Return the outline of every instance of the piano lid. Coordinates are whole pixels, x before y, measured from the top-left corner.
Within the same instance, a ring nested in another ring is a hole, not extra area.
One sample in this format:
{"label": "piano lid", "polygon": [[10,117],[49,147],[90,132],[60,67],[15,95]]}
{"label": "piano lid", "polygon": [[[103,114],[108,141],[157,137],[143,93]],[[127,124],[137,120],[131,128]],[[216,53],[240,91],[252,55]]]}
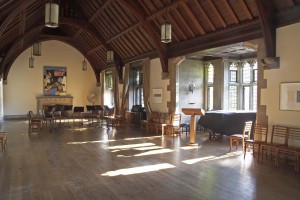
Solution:
{"label": "piano lid", "polygon": [[200,108],[182,108],[182,112],[186,115],[205,115],[205,113],[204,109]]}

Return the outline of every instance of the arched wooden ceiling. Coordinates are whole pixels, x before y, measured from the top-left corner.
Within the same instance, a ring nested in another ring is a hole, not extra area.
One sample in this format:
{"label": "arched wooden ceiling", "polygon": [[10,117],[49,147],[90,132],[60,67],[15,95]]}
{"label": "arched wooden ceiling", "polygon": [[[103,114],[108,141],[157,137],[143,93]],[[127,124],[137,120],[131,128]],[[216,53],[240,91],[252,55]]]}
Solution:
{"label": "arched wooden ceiling", "polygon": [[[258,38],[265,37],[267,56],[275,56],[275,28],[300,21],[300,0],[179,0],[60,0],[60,26],[55,29],[44,27],[44,16],[45,4],[51,0],[0,0],[0,72],[5,80],[12,64],[19,54],[35,42],[54,39],[68,43],[77,49],[88,59],[92,66],[99,83],[99,73],[103,70],[116,65],[120,70],[125,63],[148,57],[160,59],[163,72],[168,72],[168,59],[205,49],[212,48]],[[160,42],[160,27],[167,17],[172,26],[172,43],[166,44]],[[106,52],[110,45],[116,55],[115,64],[106,63]]]}

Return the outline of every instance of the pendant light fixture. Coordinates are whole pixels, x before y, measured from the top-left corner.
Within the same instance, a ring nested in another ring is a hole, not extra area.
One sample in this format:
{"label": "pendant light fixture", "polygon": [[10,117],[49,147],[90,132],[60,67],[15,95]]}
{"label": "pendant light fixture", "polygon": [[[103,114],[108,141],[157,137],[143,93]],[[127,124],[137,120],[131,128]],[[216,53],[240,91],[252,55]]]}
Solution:
{"label": "pendant light fixture", "polygon": [[87,61],[85,60],[85,56],[84,59],[82,63],[82,69],[83,71],[87,71]]}
{"label": "pendant light fixture", "polygon": [[161,25],[161,42],[166,43],[170,43],[172,40],[172,25],[168,22],[168,18],[167,13],[168,15],[167,5],[165,5],[166,7],[165,17],[165,21],[164,24]]}
{"label": "pendant light fixture", "polygon": [[110,40],[108,45],[107,58],[107,62],[109,62],[109,63],[114,61],[114,53],[111,48],[111,43],[110,45],[111,41],[112,32],[111,29],[112,29],[111,26],[111,19],[109,19],[110,27]]}
{"label": "pendant light fixture", "polygon": [[33,48],[32,46],[30,50],[31,52],[31,57],[29,59],[29,68],[34,68],[34,58],[32,53],[33,49]]}
{"label": "pendant light fixture", "polygon": [[59,25],[59,4],[55,3],[52,2],[52,0],[48,3],[46,3],[45,10],[45,25],[48,27],[53,28],[57,28]]}
{"label": "pendant light fixture", "polygon": [[33,45],[33,55],[36,56],[41,56],[41,42],[35,42]]}

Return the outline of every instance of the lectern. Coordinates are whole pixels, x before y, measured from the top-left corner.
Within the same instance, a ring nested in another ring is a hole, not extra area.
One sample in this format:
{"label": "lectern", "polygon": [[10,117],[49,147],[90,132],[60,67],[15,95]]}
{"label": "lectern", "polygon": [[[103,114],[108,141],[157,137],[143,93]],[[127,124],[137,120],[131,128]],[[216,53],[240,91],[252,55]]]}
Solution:
{"label": "lectern", "polygon": [[186,115],[191,115],[190,122],[190,144],[188,145],[198,145],[196,144],[195,143],[195,116],[197,115],[201,115],[199,116],[205,115],[205,111],[203,109],[199,108],[182,108],[182,112]]}

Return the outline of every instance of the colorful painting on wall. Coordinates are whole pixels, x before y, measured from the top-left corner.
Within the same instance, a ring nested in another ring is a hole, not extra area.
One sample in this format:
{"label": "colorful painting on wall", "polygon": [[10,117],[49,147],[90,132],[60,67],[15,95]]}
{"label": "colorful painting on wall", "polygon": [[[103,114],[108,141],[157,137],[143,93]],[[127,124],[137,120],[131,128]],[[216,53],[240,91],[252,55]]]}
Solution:
{"label": "colorful painting on wall", "polygon": [[66,82],[67,74],[67,68],[65,67],[60,67],[44,66],[43,77],[43,86],[44,84],[43,90],[44,96],[62,96],[67,94],[66,86],[67,86]]}

